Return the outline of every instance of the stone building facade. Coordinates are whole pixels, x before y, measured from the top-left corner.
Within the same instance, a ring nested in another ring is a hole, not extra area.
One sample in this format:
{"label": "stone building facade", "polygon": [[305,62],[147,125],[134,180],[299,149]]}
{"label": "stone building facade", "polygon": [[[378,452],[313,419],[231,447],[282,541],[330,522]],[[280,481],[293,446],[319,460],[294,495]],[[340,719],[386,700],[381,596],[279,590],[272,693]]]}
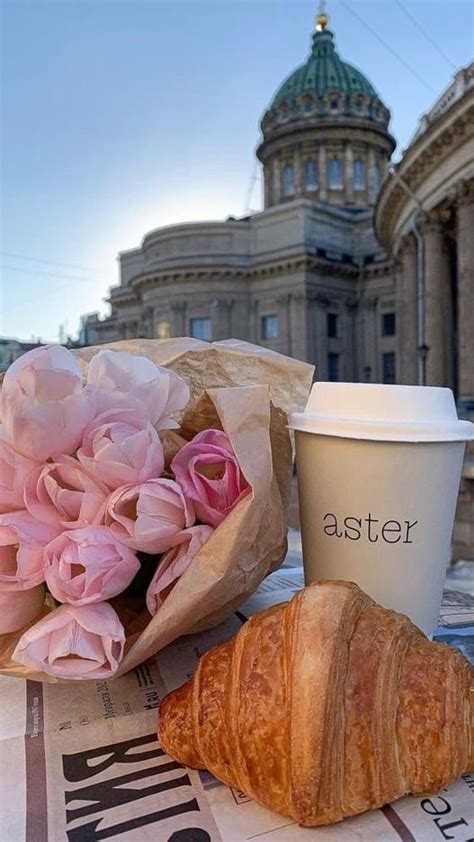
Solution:
{"label": "stone building facade", "polygon": [[[120,253],[120,284],[110,290],[110,316],[101,320],[96,313],[83,318],[80,341],[88,345],[128,338],[190,335],[210,341],[233,337],[251,341],[315,364],[317,379],[451,386],[462,414],[474,414],[474,64],[460,70],[428,114],[424,115],[412,140],[396,167],[389,168],[395,143],[389,131],[390,112],[363,73],[340,58],[324,14],[319,16],[308,59],[282,83],[261,121],[262,138],[256,154],[263,166],[264,210],[247,217],[219,222],[178,224],[148,232],[139,247]],[[466,461],[456,525],[454,557],[474,558],[474,452]]]}
{"label": "stone building facade", "polygon": [[325,16],[320,16],[308,60],[289,76],[277,92],[261,120],[262,140],[256,153],[263,165],[265,210],[248,217],[223,222],[182,224],[161,228],[146,234],[140,247],[120,253],[120,285],[110,291],[111,316],[101,321],[95,313],[83,320],[83,342],[93,344],[124,338],[189,335],[215,340],[236,336],[315,363],[320,379],[395,381],[396,326],[393,266],[376,240],[373,225],[373,208],[395,144],[388,130],[390,113],[364,74],[340,59]]}
{"label": "stone building facade", "polygon": [[[378,200],[375,215],[376,232],[380,242],[393,257],[396,273],[396,292],[398,332],[397,381],[410,384],[423,382],[428,385],[449,386],[456,394],[459,414],[474,420],[474,63],[457,73],[452,83],[436,102],[430,112],[422,117],[418,130],[400,162],[386,180]],[[474,444],[470,444],[465,461],[454,534],[454,557],[474,558]]]}

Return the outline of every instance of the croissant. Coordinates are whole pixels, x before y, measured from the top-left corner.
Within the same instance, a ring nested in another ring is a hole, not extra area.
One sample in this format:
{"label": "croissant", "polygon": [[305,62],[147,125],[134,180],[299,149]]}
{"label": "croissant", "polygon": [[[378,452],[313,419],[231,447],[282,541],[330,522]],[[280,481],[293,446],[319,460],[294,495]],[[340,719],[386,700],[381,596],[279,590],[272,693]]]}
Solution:
{"label": "croissant", "polygon": [[252,617],[231,640],[212,649],[201,658],[192,680],[162,699],[157,733],[162,747],[174,759],[187,766],[207,769],[222,782],[237,788],[267,808],[294,818],[303,826],[325,825],[382,805],[409,793],[421,794],[440,790],[465,772],[474,770],[474,694],[471,690],[474,671],[463,655],[443,644],[429,641],[407,617],[381,607],[350,582],[318,582],[298,592],[289,603],[279,604]]}

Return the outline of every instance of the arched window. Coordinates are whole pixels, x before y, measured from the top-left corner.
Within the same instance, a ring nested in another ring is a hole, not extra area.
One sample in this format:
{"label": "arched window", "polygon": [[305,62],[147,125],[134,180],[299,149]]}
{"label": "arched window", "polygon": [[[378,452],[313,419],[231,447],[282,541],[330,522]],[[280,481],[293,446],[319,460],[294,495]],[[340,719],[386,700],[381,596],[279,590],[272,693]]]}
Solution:
{"label": "arched window", "polygon": [[330,189],[337,190],[343,189],[342,166],[341,159],[334,157],[329,160],[328,165],[328,185]]}
{"label": "arched window", "polygon": [[318,189],[318,179],[317,164],[315,160],[307,160],[304,165],[305,189],[308,191],[314,191]]}
{"label": "arched window", "polygon": [[294,175],[293,166],[290,164],[286,164],[283,170],[282,179],[282,191],[284,197],[289,197],[294,195]]}
{"label": "arched window", "polygon": [[366,181],[365,162],[360,159],[354,160],[353,169],[354,189],[357,190],[362,191],[366,189]]}

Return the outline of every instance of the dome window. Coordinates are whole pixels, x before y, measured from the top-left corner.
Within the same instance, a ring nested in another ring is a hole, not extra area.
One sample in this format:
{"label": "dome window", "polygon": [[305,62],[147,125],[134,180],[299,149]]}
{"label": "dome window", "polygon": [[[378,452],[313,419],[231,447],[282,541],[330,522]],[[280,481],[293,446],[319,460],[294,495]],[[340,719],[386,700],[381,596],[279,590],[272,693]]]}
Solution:
{"label": "dome window", "polygon": [[315,160],[307,160],[304,165],[305,189],[310,192],[315,192],[318,188],[318,179],[317,164]]}
{"label": "dome window", "polygon": [[334,111],[338,110],[339,104],[339,100],[336,98],[331,98],[330,103],[330,108]]}
{"label": "dome window", "polygon": [[328,185],[331,190],[343,190],[343,178],[342,163],[339,157],[334,157],[328,161]]}
{"label": "dome window", "polygon": [[287,198],[293,196],[295,191],[294,188],[294,175],[293,166],[290,164],[286,164],[283,170],[282,177],[282,190],[283,196]]}
{"label": "dome window", "polygon": [[360,112],[363,110],[364,106],[364,100],[360,97],[359,96],[356,100],[356,109]]}
{"label": "dome window", "polygon": [[311,110],[312,106],[312,101],[310,97],[305,97],[303,105],[304,109],[305,112],[309,112]]}
{"label": "dome window", "polygon": [[353,167],[354,189],[360,191],[364,191],[366,188],[366,181],[365,162],[359,158],[354,161]]}

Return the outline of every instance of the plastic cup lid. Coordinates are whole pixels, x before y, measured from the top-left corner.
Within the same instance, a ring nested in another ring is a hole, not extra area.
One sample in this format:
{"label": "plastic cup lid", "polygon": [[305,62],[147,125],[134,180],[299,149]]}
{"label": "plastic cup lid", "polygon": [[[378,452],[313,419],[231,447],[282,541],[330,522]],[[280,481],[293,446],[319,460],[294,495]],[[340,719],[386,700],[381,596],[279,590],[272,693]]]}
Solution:
{"label": "plastic cup lid", "polygon": [[289,429],[324,435],[360,439],[387,441],[429,442],[468,441],[474,439],[474,424],[458,419],[453,393],[450,389],[437,387],[352,383],[317,382],[313,384],[304,413],[291,413],[289,420]]}

